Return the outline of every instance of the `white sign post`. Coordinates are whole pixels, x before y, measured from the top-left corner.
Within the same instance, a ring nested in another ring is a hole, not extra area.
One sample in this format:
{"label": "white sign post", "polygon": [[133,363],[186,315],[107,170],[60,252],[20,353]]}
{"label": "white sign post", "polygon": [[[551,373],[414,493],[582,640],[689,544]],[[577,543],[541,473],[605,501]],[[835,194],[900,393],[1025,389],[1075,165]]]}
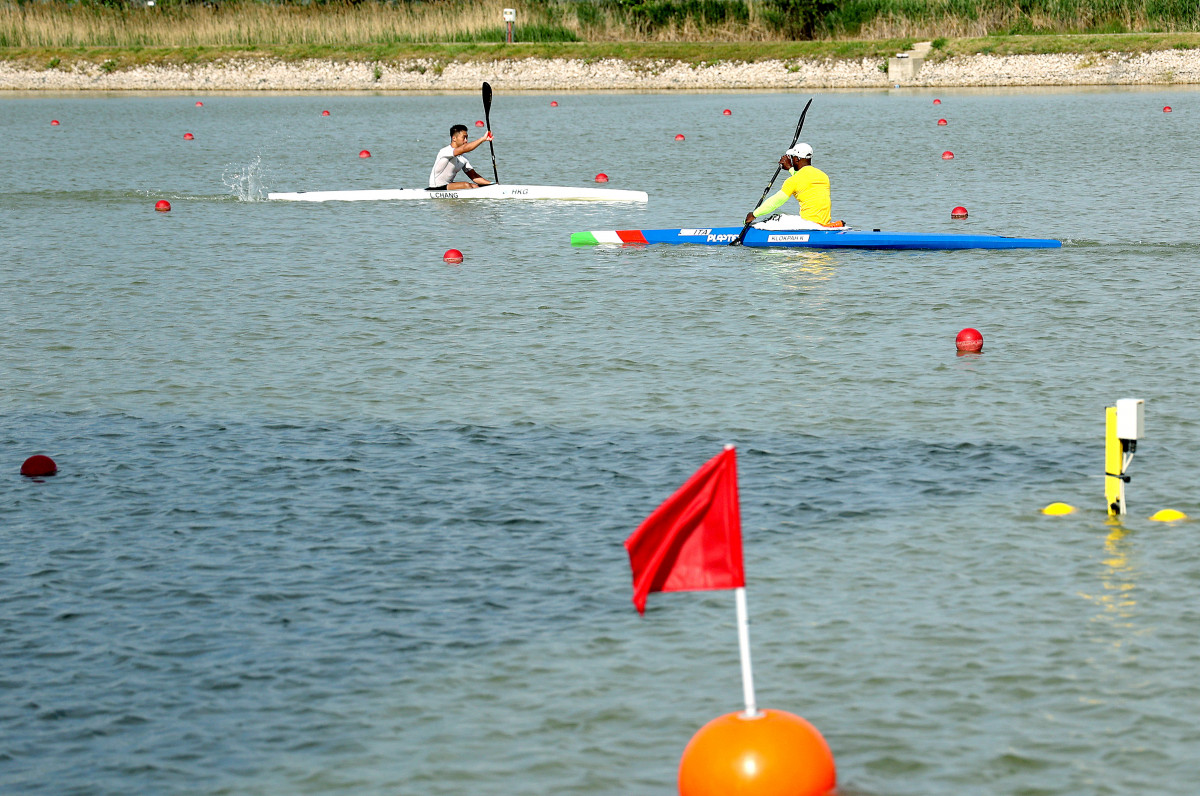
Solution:
{"label": "white sign post", "polygon": [[507,29],[506,42],[510,44],[513,43],[513,29],[516,13],[515,9],[509,8],[505,8],[503,11],[503,18],[506,23]]}

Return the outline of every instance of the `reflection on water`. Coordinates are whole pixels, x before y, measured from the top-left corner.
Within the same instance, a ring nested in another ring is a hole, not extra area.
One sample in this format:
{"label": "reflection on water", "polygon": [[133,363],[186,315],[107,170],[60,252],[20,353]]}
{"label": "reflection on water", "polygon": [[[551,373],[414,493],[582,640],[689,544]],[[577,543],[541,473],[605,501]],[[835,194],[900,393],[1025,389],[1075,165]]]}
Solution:
{"label": "reflection on water", "polygon": [[1100,573],[1100,584],[1103,590],[1095,595],[1085,594],[1081,595],[1100,606],[1102,611],[1095,619],[1115,620],[1120,627],[1132,627],[1133,610],[1136,603],[1134,596],[1136,570],[1130,559],[1132,548],[1129,533],[1118,518],[1110,518],[1106,523],[1111,529],[1104,542],[1104,558],[1101,563],[1105,566]]}
{"label": "reflection on water", "polygon": [[788,290],[805,290],[811,287],[814,283],[823,282],[833,278],[838,261],[833,254],[819,250],[787,249],[773,252],[770,260],[771,270],[783,278],[782,285]]}

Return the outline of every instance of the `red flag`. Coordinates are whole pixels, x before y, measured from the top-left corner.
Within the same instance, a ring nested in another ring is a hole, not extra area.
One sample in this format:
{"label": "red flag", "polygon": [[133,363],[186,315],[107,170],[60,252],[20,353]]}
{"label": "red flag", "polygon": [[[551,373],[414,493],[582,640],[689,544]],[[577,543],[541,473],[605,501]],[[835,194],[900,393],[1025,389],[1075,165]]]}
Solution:
{"label": "red flag", "polygon": [[737,486],[735,450],[730,447],[704,465],[681,487],[649,516],[625,542],[633,571],[634,603],[639,613],[644,613],[647,597],[650,592],[731,589],[744,586],[740,517]]}

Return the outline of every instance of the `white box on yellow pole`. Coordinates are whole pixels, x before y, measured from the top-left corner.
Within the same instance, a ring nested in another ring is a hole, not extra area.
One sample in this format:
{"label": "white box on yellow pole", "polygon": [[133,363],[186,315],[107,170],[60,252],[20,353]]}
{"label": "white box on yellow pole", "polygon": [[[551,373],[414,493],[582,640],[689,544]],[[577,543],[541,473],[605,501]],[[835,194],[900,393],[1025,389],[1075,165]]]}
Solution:
{"label": "white box on yellow pole", "polygon": [[1121,399],[1116,402],[1117,416],[1117,424],[1116,433],[1119,440],[1134,441],[1141,439],[1144,435],[1144,399]]}

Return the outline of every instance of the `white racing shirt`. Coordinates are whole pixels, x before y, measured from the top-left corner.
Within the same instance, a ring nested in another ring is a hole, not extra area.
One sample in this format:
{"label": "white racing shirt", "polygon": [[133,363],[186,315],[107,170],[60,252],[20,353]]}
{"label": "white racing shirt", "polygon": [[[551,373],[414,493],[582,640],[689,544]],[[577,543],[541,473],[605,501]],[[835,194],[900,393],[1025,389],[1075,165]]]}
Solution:
{"label": "white racing shirt", "polygon": [[454,156],[454,145],[448,145],[438,152],[429,180],[429,188],[438,187],[449,184],[461,169],[464,173],[473,167],[464,155]]}

